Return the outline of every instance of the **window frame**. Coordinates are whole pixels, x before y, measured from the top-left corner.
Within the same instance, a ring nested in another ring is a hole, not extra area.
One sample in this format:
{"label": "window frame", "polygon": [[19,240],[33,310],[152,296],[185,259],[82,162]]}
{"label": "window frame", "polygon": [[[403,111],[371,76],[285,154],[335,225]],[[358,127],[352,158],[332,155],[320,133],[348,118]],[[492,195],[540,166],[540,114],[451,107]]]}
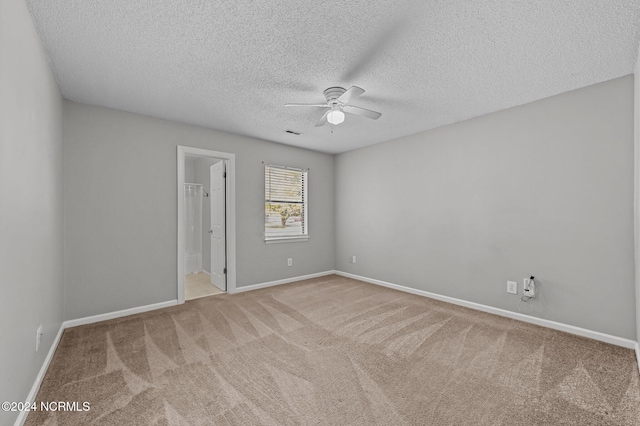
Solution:
{"label": "window frame", "polygon": [[302,197],[303,223],[304,227],[302,235],[292,235],[268,236],[266,231],[266,220],[264,223],[264,240],[266,244],[309,241],[309,234],[308,209],[308,175],[309,169],[304,169],[286,166],[271,164],[264,164],[264,185],[263,216],[266,218],[267,213],[266,208],[266,203],[269,201],[266,196],[267,178],[267,168],[280,169],[294,171],[302,173]]}

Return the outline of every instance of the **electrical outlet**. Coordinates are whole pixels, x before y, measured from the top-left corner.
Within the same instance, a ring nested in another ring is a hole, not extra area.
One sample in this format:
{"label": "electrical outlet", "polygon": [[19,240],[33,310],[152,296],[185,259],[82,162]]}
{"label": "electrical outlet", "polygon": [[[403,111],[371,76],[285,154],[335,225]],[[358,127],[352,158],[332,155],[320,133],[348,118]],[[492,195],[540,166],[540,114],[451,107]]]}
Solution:
{"label": "electrical outlet", "polygon": [[517,294],[517,282],[511,281],[507,281],[507,292],[513,294]]}
{"label": "electrical outlet", "polygon": [[356,256],[352,256],[351,263],[354,263],[355,265],[357,258],[356,260]]}
{"label": "electrical outlet", "polygon": [[536,293],[535,286],[535,282],[533,278],[526,278],[524,279],[523,290],[523,295],[527,297],[534,298]]}
{"label": "electrical outlet", "polygon": [[288,258],[287,261],[287,266],[291,267],[293,263],[292,258]]}
{"label": "electrical outlet", "polygon": [[40,324],[37,330],[36,343],[36,353],[38,350],[41,342],[41,338],[43,334],[43,328],[42,324]]}

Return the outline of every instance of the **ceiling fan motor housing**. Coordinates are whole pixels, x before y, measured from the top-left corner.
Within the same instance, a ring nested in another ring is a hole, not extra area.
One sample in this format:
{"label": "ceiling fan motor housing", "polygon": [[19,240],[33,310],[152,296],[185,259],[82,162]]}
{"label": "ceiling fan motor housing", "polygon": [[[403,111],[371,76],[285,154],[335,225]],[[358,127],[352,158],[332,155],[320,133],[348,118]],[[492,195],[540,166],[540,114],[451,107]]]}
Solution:
{"label": "ceiling fan motor housing", "polygon": [[336,105],[339,103],[337,100],[342,94],[346,92],[346,89],[345,89],[341,87],[330,87],[324,91],[324,94],[328,104],[332,105]]}

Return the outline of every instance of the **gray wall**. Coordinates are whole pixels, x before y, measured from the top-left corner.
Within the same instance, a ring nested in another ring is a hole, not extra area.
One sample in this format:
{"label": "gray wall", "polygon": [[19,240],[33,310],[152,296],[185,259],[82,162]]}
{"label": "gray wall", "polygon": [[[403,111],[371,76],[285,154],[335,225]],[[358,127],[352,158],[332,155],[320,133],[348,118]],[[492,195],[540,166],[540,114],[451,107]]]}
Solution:
{"label": "gray wall", "polygon": [[[62,257],[62,99],[24,1],[20,0],[1,0],[0,5],[0,288],[0,401],[25,401],[62,322],[63,284]],[[16,420],[17,413],[0,411],[0,424],[11,424]],[[41,322],[45,328],[40,350],[35,352],[36,330]]]}
{"label": "gray wall", "polygon": [[[184,145],[236,154],[237,287],[330,270],[334,269],[334,156],[250,138],[109,109],[64,101],[64,112],[65,304],[65,319],[71,319],[176,299],[177,214],[176,145]],[[307,242],[265,245],[264,240],[264,177],[263,162],[309,168],[309,216],[311,239]],[[294,258],[294,266],[286,267],[287,256]]]}
{"label": "gray wall", "polygon": [[185,183],[196,183],[195,180],[195,166],[196,158],[194,157],[186,157],[185,160]]}
{"label": "gray wall", "polygon": [[[520,295],[524,276],[535,275],[541,289],[532,315],[635,340],[633,177],[633,76],[628,76],[474,119],[338,155],[336,161],[336,241],[338,270],[517,312],[518,296],[506,294],[506,280],[517,281]],[[348,263],[351,255],[357,255],[357,264]]]}
{"label": "gray wall", "polygon": [[[210,216],[211,208],[211,197],[203,198],[202,211],[202,253],[202,264],[205,271],[211,272],[211,238],[209,232],[211,228],[211,214]],[[194,173],[195,177],[195,183],[199,183],[203,185],[203,190],[210,194],[210,166],[222,160],[206,158],[197,158],[195,161]]]}

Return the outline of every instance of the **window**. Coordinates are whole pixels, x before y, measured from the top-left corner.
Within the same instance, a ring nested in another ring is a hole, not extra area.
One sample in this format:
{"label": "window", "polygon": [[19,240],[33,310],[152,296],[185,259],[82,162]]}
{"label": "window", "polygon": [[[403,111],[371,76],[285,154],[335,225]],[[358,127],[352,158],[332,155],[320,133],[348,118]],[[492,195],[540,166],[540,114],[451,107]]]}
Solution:
{"label": "window", "polygon": [[278,242],[296,240],[308,240],[307,212],[307,175],[309,171],[281,166],[266,165],[265,170],[265,242]]}

